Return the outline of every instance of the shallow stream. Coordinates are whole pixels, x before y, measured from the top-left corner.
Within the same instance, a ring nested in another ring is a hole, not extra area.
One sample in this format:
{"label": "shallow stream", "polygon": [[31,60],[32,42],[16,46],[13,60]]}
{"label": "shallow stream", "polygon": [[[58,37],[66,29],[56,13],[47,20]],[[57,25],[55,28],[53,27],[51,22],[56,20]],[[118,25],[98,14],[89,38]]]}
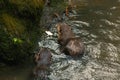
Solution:
{"label": "shallow stream", "polygon": [[[71,19],[66,19],[65,22],[72,27],[72,29],[76,35],[77,36],[81,37],[85,45],[86,49],[86,51],[83,57],[75,59],[67,55],[63,54],[59,51],[59,45],[57,42],[57,33],[55,25],[57,24],[52,24],[50,30],[53,34],[53,36],[49,36],[45,35],[42,40],[38,42],[39,46],[51,48],[53,57],[51,68],[50,66],[51,70],[49,77],[52,80],[120,80],[120,0],[81,0],[79,1],[82,5],[77,7],[76,12],[78,12],[74,14],[75,18]],[[17,73],[13,71],[13,75],[12,74],[9,78],[8,74],[5,74],[0,76],[0,80],[26,80],[22,75],[16,74]],[[28,71],[25,70],[24,74],[28,74]],[[18,77],[13,78],[13,76],[18,76]]]}

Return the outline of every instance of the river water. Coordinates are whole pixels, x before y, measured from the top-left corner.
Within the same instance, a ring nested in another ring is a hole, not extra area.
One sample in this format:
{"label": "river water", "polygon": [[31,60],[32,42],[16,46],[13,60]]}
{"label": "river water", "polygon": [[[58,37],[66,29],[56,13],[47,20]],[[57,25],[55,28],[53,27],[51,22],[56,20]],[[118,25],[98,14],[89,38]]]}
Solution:
{"label": "river water", "polygon": [[[78,7],[76,10],[76,13],[73,13],[75,17],[71,19],[66,19],[65,22],[72,27],[72,29],[76,35],[77,36],[81,37],[85,45],[86,49],[85,53],[82,57],[75,59],[69,56],[64,54],[59,51],[59,45],[57,42],[57,35],[56,24],[52,24],[50,30],[53,34],[53,36],[48,36],[45,34],[41,41],[38,42],[39,46],[46,47],[50,48],[52,51],[52,64],[50,68],[51,69],[50,72],[49,78],[52,80],[120,80],[120,0],[79,0]],[[6,78],[0,77],[0,79],[5,80],[24,80],[24,78],[20,79],[22,77],[18,77],[19,73],[15,79],[13,78]],[[25,71],[24,74],[28,74],[29,69]],[[17,75],[15,74],[17,73],[12,73],[14,74],[10,76]],[[8,76],[7,74],[6,77]]]}

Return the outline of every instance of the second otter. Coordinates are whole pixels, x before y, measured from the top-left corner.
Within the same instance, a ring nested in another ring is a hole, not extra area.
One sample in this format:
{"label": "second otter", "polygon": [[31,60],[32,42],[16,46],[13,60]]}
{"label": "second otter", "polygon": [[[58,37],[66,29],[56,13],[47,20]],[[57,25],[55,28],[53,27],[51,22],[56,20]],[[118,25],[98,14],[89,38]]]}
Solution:
{"label": "second otter", "polygon": [[35,61],[37,65],[36,66],[34,70],[34,73],[35,77],[40,79],[41,80],[49,80],[47,79],[48,77],[47,76],[51,62],[52,54],[51,56],[51,51],[47,48],[41,48],[38,53],[35,54]]}

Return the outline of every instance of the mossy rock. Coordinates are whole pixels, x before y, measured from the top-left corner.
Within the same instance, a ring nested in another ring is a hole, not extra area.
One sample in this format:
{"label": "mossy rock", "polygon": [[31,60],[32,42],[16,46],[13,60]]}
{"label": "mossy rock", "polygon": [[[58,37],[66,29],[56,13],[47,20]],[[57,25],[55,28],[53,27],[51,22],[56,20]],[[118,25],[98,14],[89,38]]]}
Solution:
{"label": "mossy rock", "polygon": [[36,24],[31,20],[27,21],[29,20],[24,18],[22,20],[22,17],[20,18],[16,15],[9,13],[6,12],[8,11],[3,11],[2,13],[1,11],[0,20],[0,42],[1,40],[0,45],[1,43],[0,48],[0,62],[4,62],[4,63],[12,65],[19,64],[26,62],[28,59],[29,61],[27,62],[30,62],[31,59],[32,61],[31,56],[35,55],[33,53],[33,51],[37,43],[39,37],[40,38],[42,34],[42,28],[41,28]]}
{"label": "mossy rock", "polygon": [[21,9],[28,8],[28,9],[31,8],[43,8],[44,2],[43,0],[9,0],[9,2],[16,5]]}
{"label": "mossy rock", "polygon": [[51,0],[52,3],[51,4],[52,7],[54,8],[55,12],[62,13],[64,10],[65,12],[65,9],[68,4],[64,2],[66,1],[62,0],[58,0],[60,1],[56,0]]}
{"label": "mossy rock", "polygon": [[16,18],[15,19],[12,15],[6,14],[2,14],[3,24],[4,24],[6,29],[9,33],[9,34],[19,36],[23,34],[25,30],[25,26],[23,25],[21,21]]}

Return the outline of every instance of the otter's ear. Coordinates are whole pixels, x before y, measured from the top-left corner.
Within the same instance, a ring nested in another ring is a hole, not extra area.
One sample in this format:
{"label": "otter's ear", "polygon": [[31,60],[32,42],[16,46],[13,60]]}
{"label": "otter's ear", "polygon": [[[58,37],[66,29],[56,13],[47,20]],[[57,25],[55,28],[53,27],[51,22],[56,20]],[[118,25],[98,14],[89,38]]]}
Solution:
{"label": "otter's ear", "polygon": [[40,59],[40,53],[39,53],[35,54],[34,58],[35,56],[35,60],[37,63]]}
{"label": "otter's ear", "polygon": [[59,24],[58,23],[57,28],[58,32],[61,32],[61,29]]}

